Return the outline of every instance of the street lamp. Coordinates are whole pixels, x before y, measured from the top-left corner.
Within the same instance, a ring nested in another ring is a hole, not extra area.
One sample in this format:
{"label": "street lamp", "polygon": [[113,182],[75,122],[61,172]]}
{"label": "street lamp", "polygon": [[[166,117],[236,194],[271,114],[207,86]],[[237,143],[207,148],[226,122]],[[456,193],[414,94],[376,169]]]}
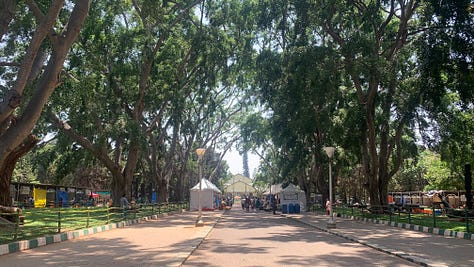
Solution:
{"label": "street lamp", "polygon": [[333,202],[332,183],[332,171],[331,160],[334,155],[335,149],[335,147],[325,147],[323,148],[329,159],[329,190],[330,210],[330,217],[327,223],[327,228],[336,228],[336,224],[333,217]]}
{"label": "street lamp", "polygon": [[199,214],[195,226],[204,226],[204,223],[202,219],[202,203],[201,199],[202,193],[202,159],[205,153],[206,149],[202,148],[199,148],[195,150],[198,157],[199,173],[199,182],[198,201],[198,208]]}

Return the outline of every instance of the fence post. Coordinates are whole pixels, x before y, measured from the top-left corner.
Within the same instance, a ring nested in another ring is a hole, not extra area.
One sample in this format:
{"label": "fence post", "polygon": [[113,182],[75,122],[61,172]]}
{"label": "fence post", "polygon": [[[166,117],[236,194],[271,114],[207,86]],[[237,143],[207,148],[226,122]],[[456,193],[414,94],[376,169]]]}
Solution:
{"label": "fence post", "polygon": [[106,224],[109,224],[110,222],[110,207],[106,207],[107,216],[107,220]]}
{"label": "fence post", "polygon": [[19,229],[20,217],[20,209],[17,209],[16,220],[15,227],[14,240],[17,240],[18,236],[18,232],[20,228]]}
{"label": "fence post", "polygon": [[433,222],[433,228],[436,228],[436,216],[435,212],[436,214],[435,210],[435,206],[433,204],[432,208]]}
{"label": "fence post", "polygon": [[390,207],[389,212],[389,221],[390,225],[392,221],[392,214],[394,210],[394,208],[392,207]]}
{"label": "fence post", "polygon": [[471,232],[469,230],[469,216],[468,209],[466,206],[465,211],[465,215],[466,227],[466,231],[467,233]]}
{"label": "fence post", "polygon": [[411,224],[411,207],[408,207],[408,224]]}
{"label": "fence post", "polygon": [[86,228],[89,228],[89,224],[90,212],[90,207],[87,207],[87,215]]}
{"label": "fence post", "polygon": [[61,233],[61,212],[59,209],[58,214],[58,227],[57,232],[60,233]]}

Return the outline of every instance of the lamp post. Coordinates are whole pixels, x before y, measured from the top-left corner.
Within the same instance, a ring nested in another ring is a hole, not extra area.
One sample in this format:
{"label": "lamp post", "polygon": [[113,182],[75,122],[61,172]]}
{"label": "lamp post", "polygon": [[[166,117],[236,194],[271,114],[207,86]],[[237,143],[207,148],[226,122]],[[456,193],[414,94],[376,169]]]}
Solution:
{"label": "lamp post", "polygon": [[198,157],[199,173],[199,182],[198,201],[198,210],[199,214],[195,226],[203,226],[204,224],[203,220],[202,219],[202,203],[201,199],[202,195],[202,159],[205,153],[206,149],[202,148],[199,148],[195,150]]}
{"label": "lamp post", "polygon": [[330,217],[327,223],[327,228],[336,228],[336,224],[333,217],[333,202],[332,183],[332,170],[331,161],[335,151],[335,147],[325,147],[323,148],[329,159],[329,191],[330,211]]}

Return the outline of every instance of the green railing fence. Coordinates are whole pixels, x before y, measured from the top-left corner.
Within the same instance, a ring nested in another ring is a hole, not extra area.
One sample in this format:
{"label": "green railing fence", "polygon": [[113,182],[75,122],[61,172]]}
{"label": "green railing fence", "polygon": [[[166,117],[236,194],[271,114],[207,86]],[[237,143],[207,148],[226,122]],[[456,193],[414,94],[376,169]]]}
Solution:
{"label": "green railing fence", "polygon": [[[38,237],[104,225],[132,219],[143,218],[145,217],[189,209],[189,202],[178,202],[176,203],[144,204],[139,204],[136,208],[126,209],[115,207],[95,207],[63,208],[33,208],[21,210],[16,213],[0,213],[1,216],[9,216],[10,220],[4,219],[0,220],[0,244],[4,244],[19,240],[27,240]],[[20,219],[24,216],[24,222]]]}
{"label": "green railing fence", "polygon": [[[474,212],[467,209],[454,209],[450,210],[444,209],[440,209],[433,207],[416,207],[406,206],[408,207],[398,206],[371,207],[361,206],[347,206],[342,205],[334,207],[333,213],[335,217],[341,214],[362,218],[392,222],[423,226],[431,228],[435,228],[460,232],[474,233],[474,227],[473,223],[474,217]],[[325,208],[320,205],[310,205],[310,212],[321,213],[326,213]],[[376,210],[382,210],[385,212],[372,212]]]}

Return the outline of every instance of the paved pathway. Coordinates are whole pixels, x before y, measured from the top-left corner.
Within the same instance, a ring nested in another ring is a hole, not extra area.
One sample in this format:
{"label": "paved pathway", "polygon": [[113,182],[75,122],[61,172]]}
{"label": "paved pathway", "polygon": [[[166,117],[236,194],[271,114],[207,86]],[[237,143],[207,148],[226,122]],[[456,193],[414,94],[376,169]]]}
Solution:
{"label": "paved pathway", "polygon": [[196,228],[194,224],[198,214],[188,212],[158,218],[157,220],[149,220],[121,228],[111,230],[71,240],[0,256],[0,266],[16,267],[49,266],[55,267],[94,266],[111,266],[115,267],[130,266],[179,266],[202,241],[222,214],[222,212],[205,213],[206,226]]}
{"label": "paved pathway", "polygon": [[418,266],[418,265],[395,256],[390,255],[364,245],[321,231],[302,223],[284,217],[263,212],[257,213],[247,213],[235,209],[225,215],[199,247],[186,261],[183,266],[198,266],[207,267],[230,266],[393,266],[397,267],[404,266]]}
{"label": "paved pathway", "polygon": [[[337,227],[328,231],[333,234],[380,250],[390,254],[399,256],[417,263],[424,266],[450,266],[463,267],[474,266],[474,241],[452,237],[448,237],[434,234],[404,229],[381,224],[375,224],[371,222],[365,222],[352,220],[348,218],[339,218],[335,218]],[[326,223],[329,217],[322,215],[317,215],[310,213],[303,214],[296,214],[286,216],[312,226],[321,230],[326,231]]]}
{"label": "paved pathway", "polygon": [[230,211],[224,212],[204,212],[205,227],[194,226],[197,215],[196,211],[162,217],[117,229],[106,231],[72,240],[0,256],[0,266],[116,266],[272,266],[455,266],[474,266],[474,241],[442,236],[340,218],[336,218],[337,228],[327,231],[326,226],[327,216],[308,213],[283,216],[265,212],[253,213],[246,213],[237,207]]}

